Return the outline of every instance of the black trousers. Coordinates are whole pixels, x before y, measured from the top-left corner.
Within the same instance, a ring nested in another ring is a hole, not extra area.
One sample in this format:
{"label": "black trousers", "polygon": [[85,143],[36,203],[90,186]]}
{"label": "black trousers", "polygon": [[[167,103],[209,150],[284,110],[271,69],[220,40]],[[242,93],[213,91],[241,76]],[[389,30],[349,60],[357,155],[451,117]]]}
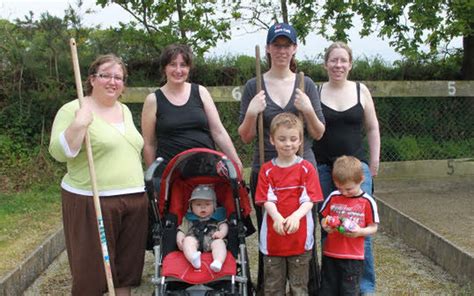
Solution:
{"label": "black trousers", "polygon": [[364,261],[362,260],[340,259],[328,257],[323,255],[322,262],[322,277],[320,295],[326,295],[330,296],[335,295],[359,295],[359,282],[363,271]]}

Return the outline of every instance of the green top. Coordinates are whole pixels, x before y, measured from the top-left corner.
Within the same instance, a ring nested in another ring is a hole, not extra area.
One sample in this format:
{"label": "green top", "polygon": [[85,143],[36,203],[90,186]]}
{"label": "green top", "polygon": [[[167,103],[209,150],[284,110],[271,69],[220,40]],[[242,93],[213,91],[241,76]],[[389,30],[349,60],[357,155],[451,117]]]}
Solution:
{"label": "green top", "polygon": [[[98,190],[101,196],[144,192],[144,178],[141,157],[141,151],[143,147],[143,139],[133,123],[131,112],[126,105],[120,103],[122,109],[125,132],[122,134],[117,128],[95,115],[93,120],[88,129],[92,149],[93,159],[96,174]],[[77,99],[62,106],[56,116],[53,124],[49,152],[56,160],[67,163],[67,172],[62,181],[63,188],[74,193],[92,195],[92,191],[86,150],[84,144],[76,157],[68,158],[60,141],[60,136],[75,118],[75,113],[79,108],[79,102]]]}

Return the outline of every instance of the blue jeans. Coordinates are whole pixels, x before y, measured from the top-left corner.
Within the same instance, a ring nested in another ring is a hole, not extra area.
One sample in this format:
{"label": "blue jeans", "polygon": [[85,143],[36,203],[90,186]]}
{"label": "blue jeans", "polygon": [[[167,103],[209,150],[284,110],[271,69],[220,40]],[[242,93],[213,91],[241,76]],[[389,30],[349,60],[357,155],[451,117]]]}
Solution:
{"label": "blue jeans", "polygon": [[[365,256],[364,263],[364,268],[362,276],[360,282],[360,293],[375,293],[375,274],[374,261],[372,249],[372,236],[366,236],[364,243]],[[327,198],[329,194],[335,190],[336,188],[332,180],[331,167],[322,163],[317,166],[321,188],[323,192],[324,198]],[[362,190],[368,194],[372,195],[372,191],[373,187],[372,178],[369,168],[367,164],[363,162],[364,181],[361,186]]]}

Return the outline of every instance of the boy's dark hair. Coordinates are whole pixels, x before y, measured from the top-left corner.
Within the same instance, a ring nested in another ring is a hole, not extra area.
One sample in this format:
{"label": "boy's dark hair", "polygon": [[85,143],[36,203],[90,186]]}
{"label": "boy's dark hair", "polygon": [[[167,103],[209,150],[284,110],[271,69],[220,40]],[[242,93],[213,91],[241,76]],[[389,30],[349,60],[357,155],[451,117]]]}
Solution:
{"label": "boy's dark hair", "polygon": [[333,165],[332,176],[335,183],[344,184],[348,182],[353,182],[358,183],[362,182],[364,176],[362,166],[360,160],[352,156],[343,155],[343,156],[337,158]]}
{"label": "boy's dark hair", "polygon": [[287,112],[283,112],[275,116],[271,122],[270,129],[270,136],[273,137],[277,129],[282,126],[289,129],[293,129],[291,128],[297,129],[301,140],[302,138],[303,140],[303,124],[301,120],[295,114]]}

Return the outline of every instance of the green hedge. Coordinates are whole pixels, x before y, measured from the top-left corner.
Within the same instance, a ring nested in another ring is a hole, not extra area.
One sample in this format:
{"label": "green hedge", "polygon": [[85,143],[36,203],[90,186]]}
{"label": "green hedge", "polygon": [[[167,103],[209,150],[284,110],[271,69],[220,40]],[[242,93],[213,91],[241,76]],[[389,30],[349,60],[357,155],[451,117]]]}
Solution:
{"label": "green hedge", "polygon": [[[135,31],[131,28],[121,30],[72,27],[69,19],[60,19],[50,15],[44,15],[38,20],[12,22],[0,19],[0,52],[2,58],[0,62],[0,127],[1,177],[12,181],[11,174],[21,178],[23,169],[27,168],[27,163],[38,157],[43,160],[49,159],[46,149],[53,119],[60,105],[75,98],[76,93],[69,47],[69,37],[74,36],[78,44],[81,73],[84,78],[89,64],[98,55],[113,52],[122,57],[126,63],[129,73],[128,86],[150,86],[159,85],[162,78],[159,68],[158,58],[166,39],[150,41],[144,31]],[[473,123],[469,111],[474,109],[473,100],[453,99],[376,99],[376,106],[381,124],[382,142],[382,160],[402,160],[420,157],[437,158],[444,157],[448,158],[472,156]],[[349,79],[356,80],[459,80],[460,75],[462,51],[449,56],[435,56],[428,59],[405,59],[391,63],[384,61],[381,57],[356,59]],[[190,74],[190,81],[207,86],[242,85],[255,74],[255,57],[242,55],[236,56],[229,55],[210,59],[196,58],[195,65]],[[230,134],[244,162],[250,163],[252,145],[242,145],[237,133],[239,103],[219,103],[218,107],[221,118]],[[297,60],[298,71],[303,71],[315,81],[326,81],[327,77],[321,60]],[[138,126],[140,121],[141,105],[132,106]],[[266,70],[266,62],[263,58],[262,69]],[[433,153],[422,153],[418,151],[433,151]]]}

